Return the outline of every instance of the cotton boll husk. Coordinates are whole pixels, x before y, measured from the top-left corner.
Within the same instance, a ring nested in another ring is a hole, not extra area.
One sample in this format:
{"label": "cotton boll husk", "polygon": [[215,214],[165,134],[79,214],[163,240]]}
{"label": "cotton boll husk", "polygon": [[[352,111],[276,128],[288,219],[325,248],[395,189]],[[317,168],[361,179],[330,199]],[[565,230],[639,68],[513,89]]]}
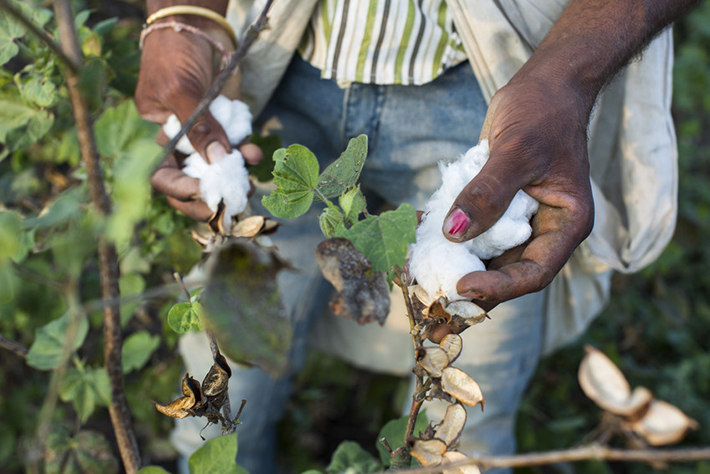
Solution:
{"label": "cotton boll husk", "polygon": [[231,228],[231,217],[240,213],[245,209],[247,202],[247,196],[250,189],[250,183],[244,160],[239,150],[234,150],[218,162],[209,164],[197,153],[193,153],[185,161],[184,173],[189,176],[200,179],[200,193],[202,199],[212,211],[216,211],[221,200],[224,200],[225,209],[224,218],[225,228]]}
{"label": "cotton boll husk", "polygon": [[506,250],[522,244],[530,237],[532,230],[529,223],[530,218],[537,212],[538,202],[521,190],[515,196],[508,209],[496,224],[487,231],[473,239],[462,243],[454,243],[445,238],[442,231],[444,220],[454,201],[465,187],[480,171],[489,157],[488,142],[484,139],[479,145],[472,148],[456,161],[448,164],[441,162],[439,166],[442,176],[442,185],[431,197],[425,208],[425,214],[421,223],[417,230],[417,242],[410,248],[409,265],[411,275],[426,292],[434,299],[439,296],[446,296],[450,302],[461,298],[456,291],[456,284],[461,277],[473,271],[486,270],[481,259],[489,259],[500,255]]}

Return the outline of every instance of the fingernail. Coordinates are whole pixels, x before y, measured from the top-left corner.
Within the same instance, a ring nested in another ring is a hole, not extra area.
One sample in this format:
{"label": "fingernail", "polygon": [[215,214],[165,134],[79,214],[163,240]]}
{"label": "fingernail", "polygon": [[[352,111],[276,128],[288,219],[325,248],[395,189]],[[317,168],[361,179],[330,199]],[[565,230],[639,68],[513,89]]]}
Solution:
{"label": "fingernail", "polygon": [[470,224],[470,219],[461,209],[457,208],[445,219],[443,228],[444,232],[453,237],[461,237],[468,228]]}
{"label": "fingernail", "polygon": [[221,143],[217,141],[212,141],[207,147],[206,151],[207,157],[210,163],[215,163],[223,159],[227,154],[227,152],[224,147]]}

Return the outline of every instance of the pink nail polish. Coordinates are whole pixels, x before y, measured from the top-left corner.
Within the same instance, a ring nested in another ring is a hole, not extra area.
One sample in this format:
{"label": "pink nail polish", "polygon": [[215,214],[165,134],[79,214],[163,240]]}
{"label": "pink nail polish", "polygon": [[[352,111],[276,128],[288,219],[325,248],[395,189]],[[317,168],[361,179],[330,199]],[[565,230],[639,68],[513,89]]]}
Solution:
{"label": "pink nail polish", "polygon": [[456,208],[448,217],[445,221],[443,231],[453,237],[461,237],[470,225],[470,221],[467,215],[460,209]]}

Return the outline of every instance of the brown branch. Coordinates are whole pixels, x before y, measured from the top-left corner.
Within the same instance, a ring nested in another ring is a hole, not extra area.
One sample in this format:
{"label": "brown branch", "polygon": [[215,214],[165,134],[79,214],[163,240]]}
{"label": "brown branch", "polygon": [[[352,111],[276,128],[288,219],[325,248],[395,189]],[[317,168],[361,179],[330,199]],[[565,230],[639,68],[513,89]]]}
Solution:
{"label": "brown branch", "polygon": [[[650,449],[627,450],[610,448],[597,444],[592,444],[579,447],[563,450],[504,456],[470,456],[467,460],[446,464],[447,469],[452,468],[471,465],[476,465],[484,469],[495,467],[523,467],[545,465],[567,462],[576,462],[589,460],[651,463],[656,462],[690,462],[706,460],[710,460],[710,447],[689,448],[670,450]],[[398,474],[439,474],[442,470],[442,465],[398,471]]]}
{"label": "brown branch", "polygon": [[164,149],[162,157],[156,165],[156,169],[174,150],[178,142],[195,124],[198,119],[208,108],[211,103],[220,93],[228,80],[234,73],[259,35],[259,33],[268,27],[268,23],[267,14],[274,0],[268,0],[259,16],[249,27],[242,42],[234,52],[227,66],[216,78],[214,82],[196,108],[187,120],[182,124],[181,128],[178,132],[168,143]]}
{"label": "brown branch", "polygon": [[55,42],[44,30],[38,27],[29,19],[23,14],[21,10],[17,8],[10,2],[6,0],[0,0],[0,7],[9,13],[13,17],[27,28],[37,37],[50,48],[55,55],[73,72],[76,73],[79,71],[80,63],[76,63],[65,54],[60,45]]}
{"label": "brown branch", "polygon": [[[131,417],[123,386],[122,355],[122,338],[120,320],[120,305],[115,302],[104,305],[104,349],[105,367],[111,383],[111,401],[109,412],[119,450],[126,472],[132,474],[140,470],[141,462],[138,446],[132,426]],[[90,194],[93,203],[101,215],[108,216],[111,212],[111,204],[105,189],[93,129],[92,121],[86,101],[79,88],[79,75],[76,69],[67,68],[66,73],[67,85],[76,124],[82,159],[86,167]],[[103,236],[99,236],[98,250],[102,299],[109,301],[117,301],[120,296],[118,284],[119,271],[115,246]],[[78,42],[69,0],[53,0],[62,49],[73,65],[82,65],[82,53]]]}
{"label": "brown branch", "polygon": [[23,345],[18,342],[11,340],[0,335],[0,348],[10,351],[22,358],[25,359],[29,350]]}

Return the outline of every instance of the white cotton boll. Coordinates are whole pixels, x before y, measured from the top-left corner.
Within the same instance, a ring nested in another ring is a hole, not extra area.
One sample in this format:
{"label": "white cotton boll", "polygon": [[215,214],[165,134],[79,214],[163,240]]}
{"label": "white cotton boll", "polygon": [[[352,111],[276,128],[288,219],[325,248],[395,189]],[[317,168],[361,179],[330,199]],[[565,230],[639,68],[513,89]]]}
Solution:
{"label": "white cotton boll", "polygon": [[473,271],[486,270],[481,259],[489,259],[500,255],[506,250],[524,243],[531,236],[530,218],[537,212],[538,202],[522,191],[518,191],[508,209],[496,224],[484,233],[473,239],[462,243],[454,243],[445,238],[442,231],[444,220],[455,199],[464,188],[480,171],[489,157],[488,143],[485,139],[477,146],[470,149],[456,161],[448,164],[440,163],[442,178],[442,185],[431,197],[425,208],[425,214],[421,223],[417,230],[417,242],[410,247],[409,260],[410,274],[433,300],[441,296],[446,296],[450,302],[461,298],[456,291],[456,284],[461,277]]}
{"label": "white cotton boll", "polygon": [[[167,137],[171,139],[178,134],[181,127],[181,124],[177,116],[173,114],[167,120],[163,126],[163,130]],[[189,155],[196,151],[189,140],[187,135],[183,135],[176,145],[177,150],[184,154]]]}
{"label": "white cotton boll", "polygon": [[216,211],[222,199],[225,205],[224,222],[226,228],[231,228],[231,217],[240,213],[246,208],[248,193],[250,189],[250,181],[243,157],[237,149],[218,162],[209,165],[198,153],[194,153],[185,160],[184,174],[200,180],[200,193],[202,199],[212,211]]}

